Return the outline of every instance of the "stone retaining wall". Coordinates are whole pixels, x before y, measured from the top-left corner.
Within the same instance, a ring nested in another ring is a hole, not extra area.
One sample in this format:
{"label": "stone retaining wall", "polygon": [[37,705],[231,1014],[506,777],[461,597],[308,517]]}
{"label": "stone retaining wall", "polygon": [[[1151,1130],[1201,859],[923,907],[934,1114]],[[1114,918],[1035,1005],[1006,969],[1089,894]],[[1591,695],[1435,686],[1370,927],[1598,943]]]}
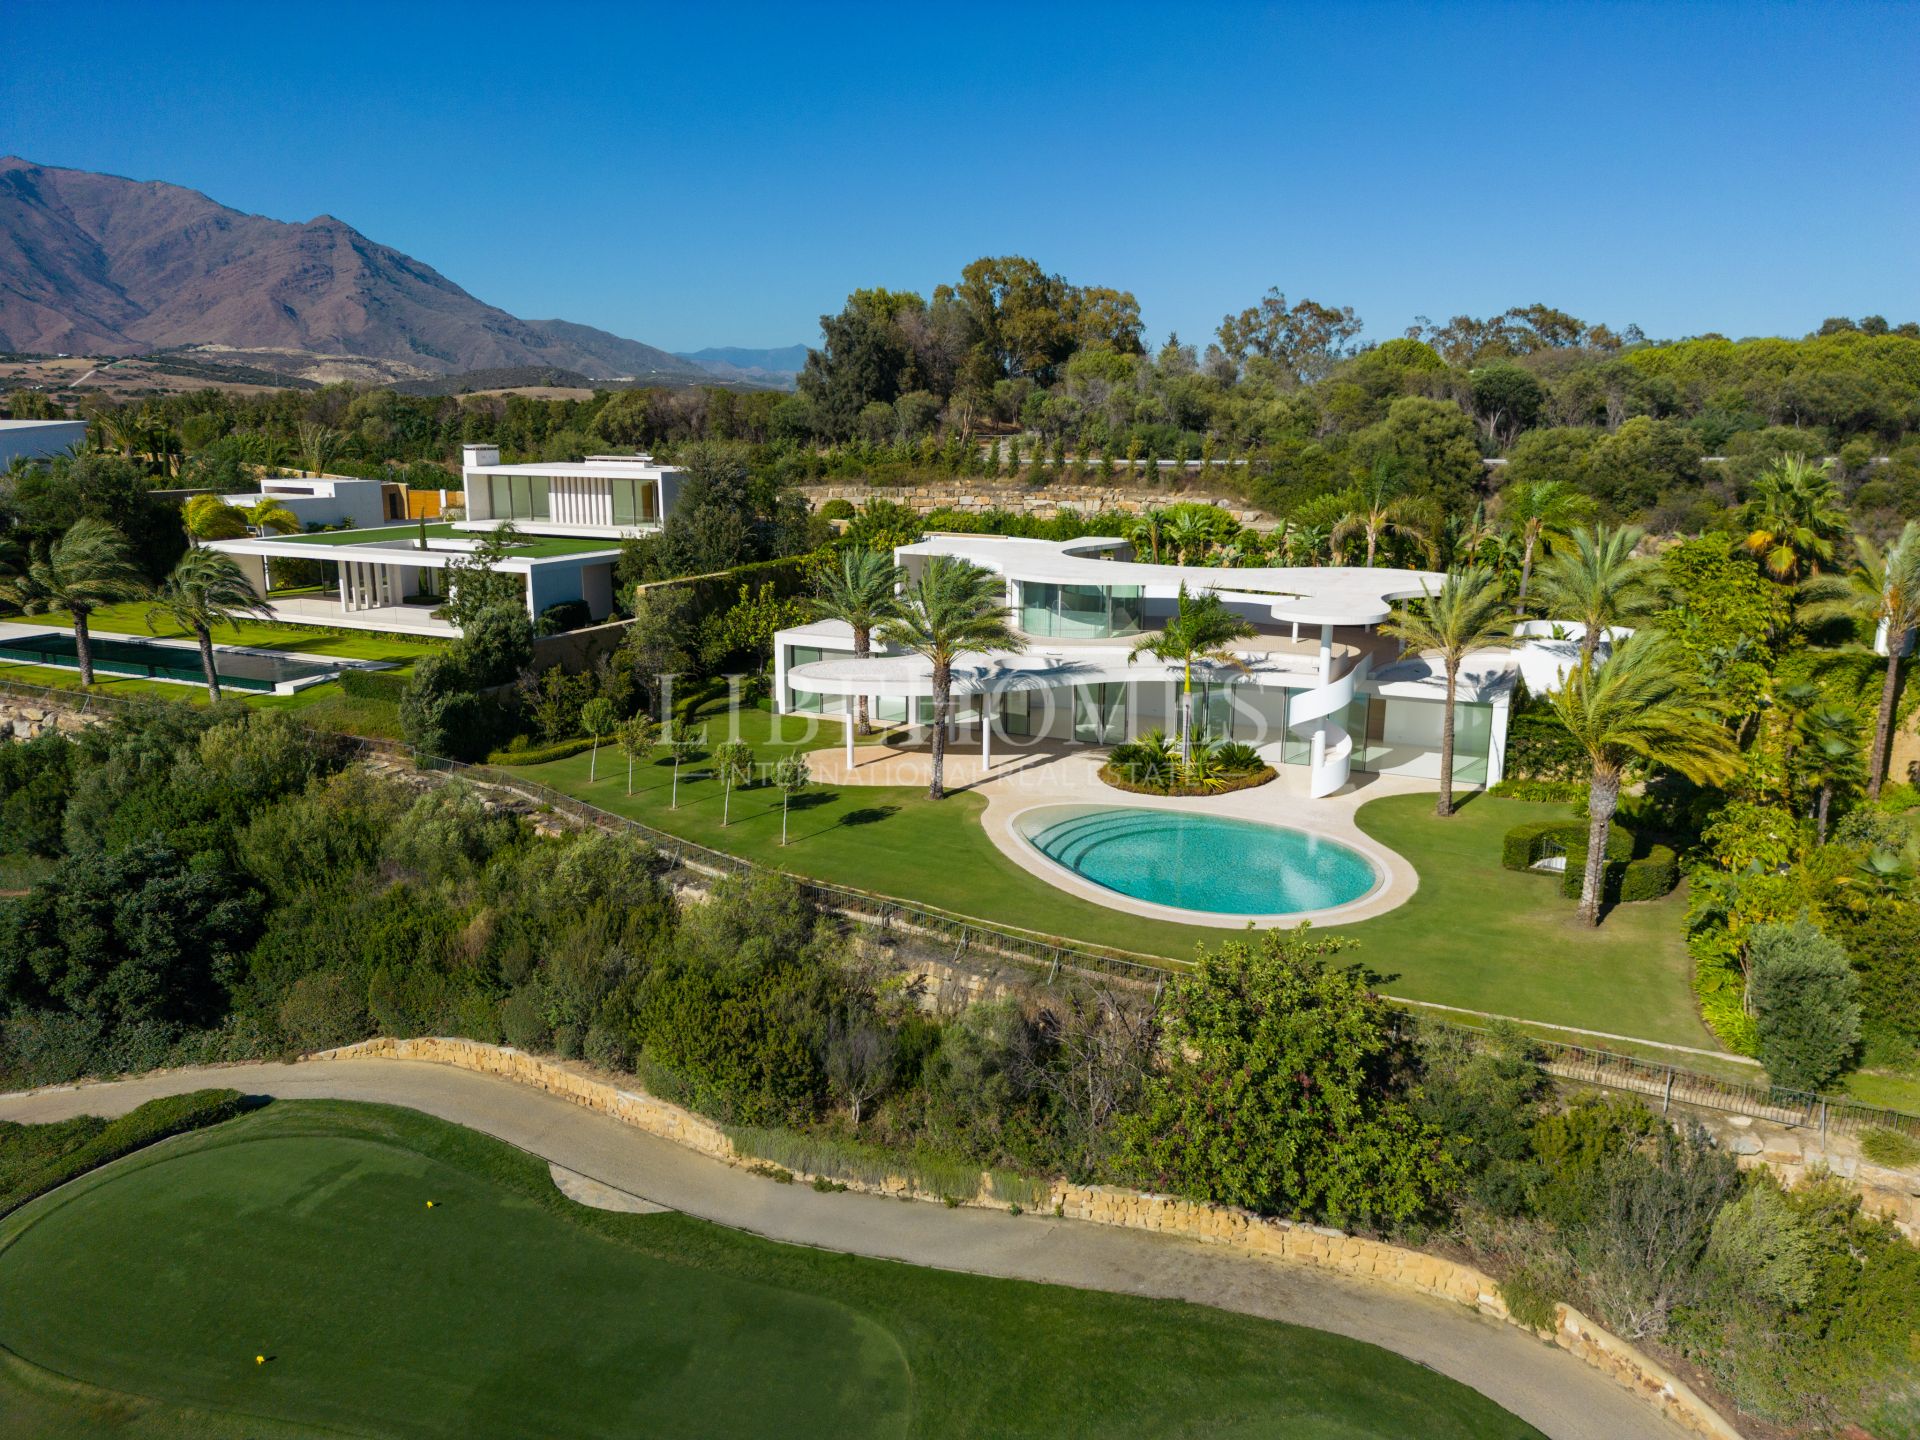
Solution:
{"label": "stone retaining wall", "polygon": [[[1065,1218],[1156,1232],[1234,1248],[1272,1260],[1299,1263],[1400,1287],[1473,1308],[1493,1318],[1514,1324],[1493,1278],[1476,1269],[1441,1257],[1327,1228],[1260,1217],[1239,1209],[1105,1186],[1074,1186],[1060,1180],[1051,1191],[1055,1212]],[[755,1165],[755,1157],[740,1153],[721,1127],[678,1106],[607,1079],[585,1067],[473,1041],[436,1037],[407,1039],[379,1038],[310,1055],[314,1061],[378,1058],[445,1064],[530,1085],[732,1165]],[[1684,1429],[1719,1440],[1740,1440],[1739,1433],[1681,1380],[1664,1367],[1570,1307],[1558,1306],[1554,1343],[1617,1381]],[[896,1178],[877,1188],[851,1183],[848,1188],[926,1199],[947,1198],[916,1195],[908,1181]],[[1001,1207],[983,1189],[968,1203]]]}
{"label": "stone retaining wall", "polygon": [[76,705],[68,705],[40,698],[30,699],[0,695],[0,732],[21,740],[32,739],[53,729],[70,734],[89,727],[105,723],[106,716],[99,712],[84,712]]}
{"label": "stone retaining wall", "polygon": [[1202,503],[1220,506],[1245,526],[1264,529],[1273,526],[1273,518],[1243,500],[1199,490],[1159,489],[1108,484],[1064,483],[1032,487],[958,478],[947,484],[894,486],[841,483],[803,485],[799,488],[815,511],[828,500],[845,499],[857,506],[872,498],[891,500],[923,514],[939,508],[971,513],[1001,510],[1049,518],[1069,509],[1087,513],[1114,511],[1132,514],[1177,503]]}

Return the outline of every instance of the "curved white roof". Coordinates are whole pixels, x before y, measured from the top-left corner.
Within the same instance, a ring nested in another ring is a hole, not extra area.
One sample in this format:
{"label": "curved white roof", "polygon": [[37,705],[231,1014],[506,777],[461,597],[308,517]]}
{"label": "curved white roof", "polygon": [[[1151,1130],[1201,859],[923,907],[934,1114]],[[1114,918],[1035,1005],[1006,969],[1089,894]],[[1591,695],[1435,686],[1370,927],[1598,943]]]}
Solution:
{"label": "curved white roof", "polygon": [[[1082,657],[1042,653],[963,657],[951,667],[951,692],[956,695],[1046,689],[1064,685],[1163,683],[1179,673],[1175,668],[1145,657],[1130,665],[1123,655],[1110,652]],[[793,667],[786,672],[787,683],[798,692],[838,696],[880,694],[923,698],[933,694],[931,662],[917,654],[876,655],[864,660],[848,656],[824,659]],[[1317,664],[1306,657],[1271,655],[1252,659],[1244,669],[1223,665],[1196,666],[1196,671],[1234,677],[1260,686],[1296,688],[1318,684]]]}
{"label": "curved white roof", "polygon": [[1075,541],[1055,542],[996,536],[938,535],[897,549],[896,558],[951,556],[998,572],[1011,579],[1038,583],[1139,587],[1147,598],[1173,598],[1183,584],[1193,594],[1214,589],[1224,600],[1269,606],[1276,621],[1316,625],[1374,625],[1388,618],[1394,603],[1438,590],[1446,577],[1441,573],[1402,569],[1343,567],[1215,567],[1170,565],[1097,558],[1093,553],[1128,543],[1120,537],[1086,537]]}

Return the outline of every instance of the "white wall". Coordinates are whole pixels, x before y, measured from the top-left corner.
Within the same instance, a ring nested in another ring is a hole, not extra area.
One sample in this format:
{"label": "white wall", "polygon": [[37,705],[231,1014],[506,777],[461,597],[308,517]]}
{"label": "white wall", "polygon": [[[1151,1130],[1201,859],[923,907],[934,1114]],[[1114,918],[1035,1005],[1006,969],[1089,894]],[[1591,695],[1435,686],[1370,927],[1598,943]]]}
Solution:
{"label": "white wall", "polygon": [[84,444],[86,437],[86,421],[0,421],[0,468],[18,457],[37,460],[69,452]]}

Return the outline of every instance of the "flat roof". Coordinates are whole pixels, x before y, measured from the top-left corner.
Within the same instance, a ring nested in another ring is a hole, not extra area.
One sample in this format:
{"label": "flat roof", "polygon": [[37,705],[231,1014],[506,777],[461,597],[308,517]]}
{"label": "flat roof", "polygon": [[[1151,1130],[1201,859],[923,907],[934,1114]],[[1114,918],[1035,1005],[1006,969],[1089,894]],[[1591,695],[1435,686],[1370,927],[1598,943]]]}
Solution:
{"label": "flat roof", "polygon": [[513,474],[590,478],[633,478],[656,479],[677,468],[635,459],[630,461],[540,462],[508,464],[463,465],[463,474]]}
{"label": "flat roof", "polygon": [[[266,537],[249,537],[211,542],[208,547],[223,551],[286,557],[310,556],[316,546],[336,551],[335,558],[418,565],[437,569],[477,548],[481,537],[474,532],[456,530],[449,522],[426,524],[424,534],[432,548],[423,552],[416,548],[424,528],[417,524]],[[522,531],[504,564],[515,570],[539,562],[596,557],[616,557],[620,551],[619,541],[529,534]]]}
{"label": "flat roof", "polygon": [[1170,565],[1096,558],[1087,553],[1128,543],[1121,537],[1086,537],[1065,543],[996,536],[943,535],[897,548],[896,556],[947,556],[964,559],[1014,579],[1038,583],[1138,587],[1148,598],[1173,598],[1183,584],[1193,593],[1215,590],[1227,601],[1269,605],[1276,621],[1320,625],[1371,625],[1387,619],[1395,602],[1420,598],[1446,581],[1442,573],[1402,569],[1351,567],[1218,567]]}

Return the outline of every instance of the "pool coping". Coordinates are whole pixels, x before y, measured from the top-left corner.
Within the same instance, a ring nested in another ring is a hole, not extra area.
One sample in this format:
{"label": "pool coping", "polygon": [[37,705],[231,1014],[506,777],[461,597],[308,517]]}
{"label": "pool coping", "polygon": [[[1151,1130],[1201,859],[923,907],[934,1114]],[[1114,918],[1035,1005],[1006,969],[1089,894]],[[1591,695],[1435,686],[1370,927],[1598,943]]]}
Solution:
{"label": "pool coping", "polygon": [[[1177,923],[1264,928],[1288,928],[1354,917],[1354,913],[1378,897],[1392,882],[1391,868],[1346,839],[1295,823],[1222,813],[1204,806],[1147,806],[1130,803],[1140,797],[1127,791],[1127,801],[1105,802],[1091,799],[1041,802],[1013,812],[1005,818],[1009,830],[1029,854],[1049,881],[1062,888],[1092,887],[1109,905]],[[1336,906],[1281,912],[1204,911],[1147,900],[1101,884],[1046,854],[1024,831],[1022,821],[1038,812],[1076,810],[1087,814],[1153,809],[1192,814],[1280,830],[1287,830],[1348,849],[1368,863],[1376,878],[1364,894]],[[1062,879],[1076,882],[1073,886],[1062,885]]]}
{"label": "pool coping", "polygon": [[[346,669],[381,670],[397,667],[394,661],[329,656],[310,652],[214,642],[215,652],[284,660],[298,659],[334,667],[327,673],[278,682],[269,690],[232,684],[232,691],[239,696],[292,695],[307,687],[337,681]],[[200,663],[198,642],[189,639],[131,634],[118,631],[95,631],[97,640],[129,641],[179,651],[189,656],[196,670]],[[71,637],[74,631],[63,626],[34,626],[7,619],[0,622],[0,643],[45,635]],[[205,681],[198,676],[188,679],[166,676],[127,676],[100,671],[101,679],[132,679],[204,689]],[[77,656],[71,664],[52,658],[39,661],[3,659],[0,666],[36,664],[79,674]],[[223,686],[229,683],[229,677],[223,677]]]}

